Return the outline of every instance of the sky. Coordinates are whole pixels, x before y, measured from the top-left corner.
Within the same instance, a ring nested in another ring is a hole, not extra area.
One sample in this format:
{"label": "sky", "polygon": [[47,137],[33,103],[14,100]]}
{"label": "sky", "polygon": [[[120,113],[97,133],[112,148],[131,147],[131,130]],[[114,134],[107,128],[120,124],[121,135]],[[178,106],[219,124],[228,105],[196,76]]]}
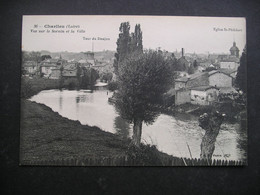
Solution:
{"label": "sky", "polygon": [[[136,24],[140,24],[143,35],[143,47],[147,49],[155,49],[159,47],[170,52],[180,51],[183,47],[186,53],[228,53],[234,40],[241,53],[246,43],[246,23],[245,18],[211,17],[192,17],[170,16],[42,16],[29,16],[23,16],[22,43],[22,50],[29,51],[36,51],[47,50],[51,52],[58,52],[63,51],[74,52],[78,52],[110,50],[116,51],[116,43],[119,33],[119,27],[122,22],[129,22],[131,27],[130,32],[133,32]],[[57,34],[56,30],[63,30]],[[107,39],[98,40],[98,37]],[[72,29],[75,33],[71,32]]]}

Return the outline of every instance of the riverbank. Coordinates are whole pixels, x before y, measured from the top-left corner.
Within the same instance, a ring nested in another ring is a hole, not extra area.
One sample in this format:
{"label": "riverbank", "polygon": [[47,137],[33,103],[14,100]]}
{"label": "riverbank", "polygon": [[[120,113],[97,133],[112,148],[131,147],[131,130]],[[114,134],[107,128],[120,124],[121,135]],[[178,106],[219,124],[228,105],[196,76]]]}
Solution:
{"label": "riverbank", "polygon": [[135,148],[130,146],[130,139],[124,139],[114,134],[103,131],[97,127],[91,127],[86,125],[82,125],[77,121],[70,120],[61,116],[56,112],[54,112],[47,106],[26,100],[22,99],[21,102],[21,107],[22,113],[21,113],[20,142],[20,163],[23,165],[33,164],[33,162],[42,162],[57,161],[69,159],[85,159],[118,158],[128,156],[129,159],[134,159],[135,162],[140,162],[141,165],[160,165],[162,158],[173,158],[165,153],[160,152],[153,146],[148,146],[142,145],[139,151]]}
{"label": "riverbank", "polygon": [[161,108],[161,112],[169,114],[180,113],[190,114],[198,117],[204,113],[208,113],[212,111],[213,110],[215,110],[226,115],[225,120],[225,121],[230,122],[234,122],[239,120],[245,121],[246,119],[246,109],[244,108],[240,108],[236,106],[234,106],[234,103],[230,102],[226,102],[228,103],[217,103],[214,105],[208,105],[202,106],[204,105],[196,105],[189,103],[184,104],[176,106],[171,106],[167,108]]}
{"label": "riverbank", "polygon": [[49,160],[71,158],[80,158],[116,156],[125,154],[129,143],[129,141],[120,139],[119,137],[113,134],[103,131],[96,127],[90,127],[86,125],[81,125],[78,121],[74,121],[61,117],[58,113],[54,112],[49,108],[47,106],[26,100],[21,100],[21,130],[20,134],[21,138],[20,155],[21,162],[33,160]]}
{"label": "riverbank", "polygon": [[61,80],[59,79],[51,79],[36,77],[32,78],[26,77],[22,77],[21,82],[21,98],[23,98],[27,99],[43,90],[54,89],[60,89],[61,87]]}

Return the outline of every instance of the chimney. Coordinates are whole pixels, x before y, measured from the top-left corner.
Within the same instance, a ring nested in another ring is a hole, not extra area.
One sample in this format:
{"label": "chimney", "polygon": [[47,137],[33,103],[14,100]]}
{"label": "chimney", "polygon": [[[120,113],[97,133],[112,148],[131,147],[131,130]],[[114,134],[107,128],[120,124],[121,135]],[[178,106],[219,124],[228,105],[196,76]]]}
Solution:
{"label": "chimney", "polygon": [[184,55],[184,48],[182,48],[182,58]]}

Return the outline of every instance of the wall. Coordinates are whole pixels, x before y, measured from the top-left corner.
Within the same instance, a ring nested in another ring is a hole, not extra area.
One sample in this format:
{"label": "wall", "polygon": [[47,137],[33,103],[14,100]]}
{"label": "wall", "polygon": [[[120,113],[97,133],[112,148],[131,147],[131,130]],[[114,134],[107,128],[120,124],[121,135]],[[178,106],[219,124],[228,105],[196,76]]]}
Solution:
{"label": "wall", "polygon": [[190,90],[178,90],[177,92],[176,90],[175,99],[175,105],[178,105],[186,103],[190,103],[191,101]]}
{"label": "wall", "polygon": [[175,90],[178,90],[182,88],[185,88],[186,83],[184,82],[175,81]]}
{"label": "wall", "polygon": [[59,79],[61,77],[61,73],[60,69],[55,69],[53,70],[52,71],[52,72],[50,76],[50,79]]}
{"label": "wall", "polygon": [[74,77],[78,76],[77,75],[77,70],[76,69],[72,70],[68,70],[64,69],[62,73],[63,76]]}
{"label": "wall", "polygon": [[207,91],[203,91],[191,90],[191,103],[193,104],[206,105],[208,104],[206,100],[207,93],[205,92]]}
{"label": "wall", "polygon": [[217,98],[218,94],[219,94],[217,89],[211,88],[213,89],[209,89],[205,91],[191,90],[191,103],[193,104],[204,105],[208,105],[212,102],[216,100],[217,100]]}
{"label": "wall", "polygon": [[52,70],[51,69],[55,67],[43,67],[45,66],[41,67],[41,72],[47,75],[51,74]]}
{"label": "wall", "polygon": [[223,73],[216,73],[209,76],[209,84],[210,86],[223,87],[232,87],[232,77],[229,76]]}
{"label": "wall", "polygon": [[234,62],[220,62],[220,68],[227,69],[233,69],[237,70],[237,69],[239,65],[238,63]]}
{"label": "wall", "polygon": [[36,71],[36,66],[32,67],[25,67],[24,69],[29,73],[35,73]]}

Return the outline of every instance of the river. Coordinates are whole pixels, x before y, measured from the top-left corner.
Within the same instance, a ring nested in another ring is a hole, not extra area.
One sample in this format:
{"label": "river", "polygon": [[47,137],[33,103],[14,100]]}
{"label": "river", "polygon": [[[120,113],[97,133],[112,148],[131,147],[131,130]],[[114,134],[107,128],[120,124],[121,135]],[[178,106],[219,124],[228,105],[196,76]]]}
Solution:
{"label": "river", "polygon": [[[114,106],[108,103],[108,98],[112,96],[112,92],[110,92],[103,87],[91,92],[88,90],[45,90],[34,96],[29,100],[44,104],[62,116],[72,120],[77,120],[84,125],[96,126],[104,130],[118,135],[124,137],[132,137],[132,124],[129,124],[120,117],[116,112]],[[159,150],[168,154],[180,157],[195,158],[199,158],[200,152],[200,145],[204,131],[204,130],[199,127],[197,117],[189,114],[177,114],[173,115],[161,114],[152,125],[143,124],[142,142],[146,144],[151,144],[156,145]],[[217,159],[238,160],[245,160],[247,157],[247,134],[244,126],[243,129],[238,121],[237,123],[223,123],[219,135],[218,135],[213,158]],[[189,146],[191,153],[191,155],[188,149]]]}

